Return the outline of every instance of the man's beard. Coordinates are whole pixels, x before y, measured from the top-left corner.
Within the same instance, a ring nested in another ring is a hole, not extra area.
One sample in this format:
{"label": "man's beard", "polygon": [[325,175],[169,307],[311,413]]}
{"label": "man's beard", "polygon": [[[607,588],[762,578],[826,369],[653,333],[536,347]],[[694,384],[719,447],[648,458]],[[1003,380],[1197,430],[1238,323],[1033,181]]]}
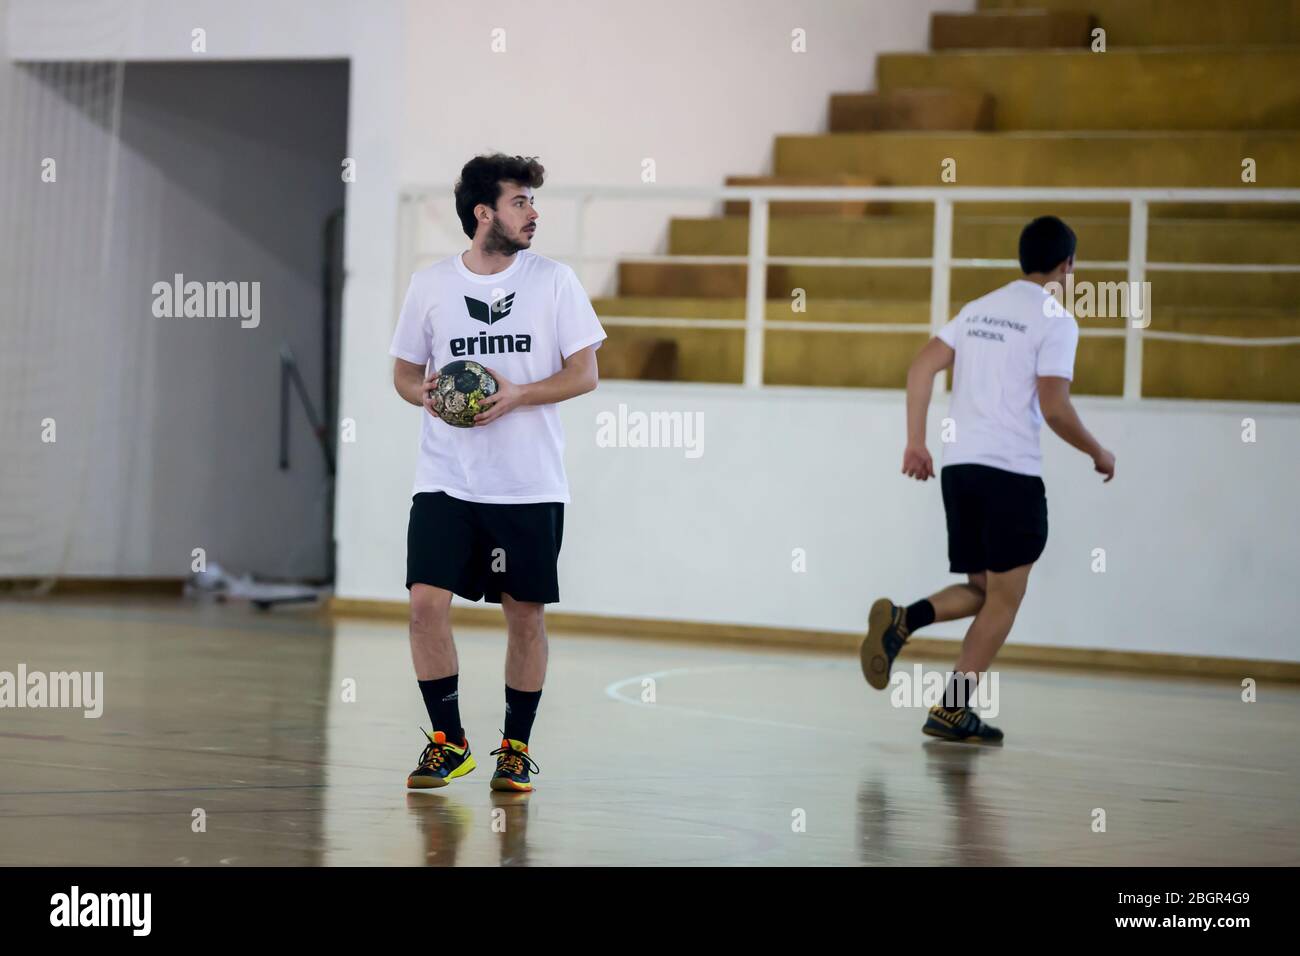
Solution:
{"label": "man's beard", "polygon": [[527,248],[527,244],[521,243],[509,237],[502,228],[499,221],[494,219],[484,243],[484,251],[489,254],[494,254],[510,256]]}

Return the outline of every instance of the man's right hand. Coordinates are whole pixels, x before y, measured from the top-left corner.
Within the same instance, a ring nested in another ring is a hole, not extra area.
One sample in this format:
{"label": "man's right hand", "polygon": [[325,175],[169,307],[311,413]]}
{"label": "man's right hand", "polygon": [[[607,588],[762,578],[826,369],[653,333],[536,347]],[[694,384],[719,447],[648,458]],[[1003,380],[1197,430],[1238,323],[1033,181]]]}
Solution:
{"label": "man's right hand", "polygon": [[921,481],[934,477],[933,461],[927,448],[923,445],[913,445],[909,444],[905,450],[902,470],[903,474]]}
{"label": "man's right hand", "polygon": [[1093,459],[1095,471],[1106,476],[1103,483],[1108,482],[1113,479],[1114,475],[1116,462],[1115,457],[1112,453],[1103,448],[1095,455]]}
{"label": "man's right hand", "polygon": [[421,391],[422,403],[425,410],[436,418],[440,417],[431,404],[431,395],[437,383],[438,375],[435,373],[426,378],[422,386]]}

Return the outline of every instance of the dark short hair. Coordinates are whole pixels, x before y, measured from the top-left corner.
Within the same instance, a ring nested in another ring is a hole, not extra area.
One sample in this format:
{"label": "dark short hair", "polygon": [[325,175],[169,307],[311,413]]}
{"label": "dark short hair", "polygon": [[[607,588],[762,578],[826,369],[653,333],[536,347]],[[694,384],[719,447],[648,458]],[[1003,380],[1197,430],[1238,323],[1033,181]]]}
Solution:
{"label": "dark short hair", "polygon": [[1077,241],[1075,233],[1060,218],[1053,216],[1042,216],[1031,221],[1023,230],[1019,239],[1019,262],[1024,273],[1048,273],[1075,254]]}
{"label": "dark short hair", "polygon": [[494,208],[501,193],[501,182],[512,182],[535,189],[543,185],[545,168],[533,157],[513,156],[497,153],[477,156],[466,163],[454,188],[456,210],[467,236],[473,240],[477,226],[474,214],[475,207],[481,203]]}

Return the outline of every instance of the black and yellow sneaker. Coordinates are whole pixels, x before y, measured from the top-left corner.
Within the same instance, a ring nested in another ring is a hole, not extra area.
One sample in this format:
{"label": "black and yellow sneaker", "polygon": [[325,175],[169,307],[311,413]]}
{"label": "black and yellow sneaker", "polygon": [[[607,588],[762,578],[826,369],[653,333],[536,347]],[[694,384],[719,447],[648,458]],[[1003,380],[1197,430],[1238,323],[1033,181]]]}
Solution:
{"label": "black and yellow sneaker", "polygon": [[426,789],[446,786],[450,780],[467,774],[477,767],[466,739],[459,745],[449,743],[444,732],[438,731],[431,734],[424,732],[429,742],[422,753],[417,768],[408,775],[407,787],[411,789]]}
{"label": "black and yellow sneaker", "polygon": [[952,741],[986,744],[1002,744],[1004,734],[1001,730],[983,722],[979,716],[967,707],[948,709],[938,705],[930,709],[926,723],[922,726],[922,732],[926,735]]}
{"label": "black and yellow sneaker", "polygon": [[868,632],[861,645],[860,654],[862,671],[867,682],[875,689],[882,690],[888,686],[890,670],[893,662],[910,635],[905,621],[905,608],[895,605],[888,598],[881,598],[874,603],[869,611]]}
{"label": "black and yellow sneaker", "polygon": [[533,789],[529,772],[539,773],[540,769],[528,754],[528,745],[520,741],[503,738],[501,747],[489,754],[498,757],[496,769],[490,781],[491,789],[495,791],[529,792]]}

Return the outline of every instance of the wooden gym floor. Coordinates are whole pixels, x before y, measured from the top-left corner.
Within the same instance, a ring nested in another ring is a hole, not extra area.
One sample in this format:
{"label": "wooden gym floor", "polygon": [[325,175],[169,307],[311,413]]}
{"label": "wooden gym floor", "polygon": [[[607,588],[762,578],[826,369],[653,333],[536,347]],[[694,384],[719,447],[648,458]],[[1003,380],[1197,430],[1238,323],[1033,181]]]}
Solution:
{"label": "wooden gym floor", "polygon": [[[168,601],[67,599],[0,602],[0,672],[103,671],[104,711],[97,720],[73,710],[0,708],[0,865],[944,865],[1295,865],[1300,862],[1300,686],[1260,682],[1257,703],[1242,702],[1239,680],[1171,679],[1014,666],[1000,671],[1001,749],[933,742],[919,733],[923,710],[892,707],[888,695],[867,689],[852,657],[552,634],[551,670],[532,741],[542,771],[532,796],[493,796],[487,785],[502,718],[503,629],[459,629],[462,715],[480,768],[442,791],[407,793],[403,784],[422,747],[423,708],[409,665],[405,627],[397,622],[337,620],[299,609],[260,614],[243,607]],[[1105,811],[1105,832],[1094,832],[1097,809]]]}

